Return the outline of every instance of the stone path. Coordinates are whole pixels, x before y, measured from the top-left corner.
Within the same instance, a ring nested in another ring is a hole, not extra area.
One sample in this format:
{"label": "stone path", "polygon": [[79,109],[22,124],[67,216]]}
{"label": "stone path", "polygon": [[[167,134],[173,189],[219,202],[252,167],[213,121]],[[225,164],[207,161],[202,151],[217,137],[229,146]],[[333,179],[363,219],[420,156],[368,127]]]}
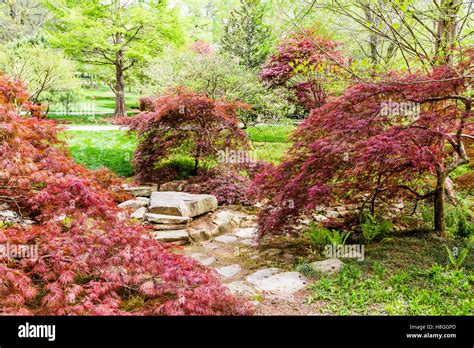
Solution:
{"label": "stone path", "polygon": [[262,248],[256,241],[255,220],[253,216],[238,212],[240,215],[241,227],[232,232],[213,237],[209,240],[195,242],[181,247],[180,252],[198,261],[203,265],[214,269],[231,292],[238,296],[242,296],[252,302],[255,306],[256,315],[319,315],[319,303],[307,304],[307,298],[311,292],[306,288],[310,282],[299,273],[293,270],[293,255],[285,253],[284,250]]}
{"label": "stone path", "polygon": [[179,246],[174,250],[196,260],[204,266],[213,269],[233,294],[246,298],[255,305],[255,315],[296,315],[319,314],[319,303],[308,304],[307,299],[311,292],[307,288],[309,281],[294,269],[295,263],[294,254],[281,247],[277,248],[257,242],[256,221],[255,209],[239,207],[218,207],[216,197],[209,195],[199,195],[176,191],[165,191],[169,189],[179,189],[179,182],[158,186],[124,187],[135,198],[118,205],[129,215],[154,228],[151,237],[162,242],[171,242]]}

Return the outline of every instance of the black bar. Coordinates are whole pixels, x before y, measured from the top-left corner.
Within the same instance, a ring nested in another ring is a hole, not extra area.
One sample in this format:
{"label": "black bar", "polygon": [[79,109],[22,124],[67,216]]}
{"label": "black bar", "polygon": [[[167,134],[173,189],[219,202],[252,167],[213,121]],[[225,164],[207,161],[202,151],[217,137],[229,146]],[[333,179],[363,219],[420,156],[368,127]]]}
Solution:
{"label": "black bar", "polygon": [[[474,339],[474,317],[381,317],[377,316],[355,317],[314,316],[310,317],[83,317],[6,317],[0,317],[0,348],[7,348],[15,346],[52,346],[76,344],[81,345],[110,345],[129,344],[135,346],[150,344],[157,344],[162,346],[183,344],[195,347],[199,345],[226,345],[235,344],[240,346],[259,345],[283,345],[288,346],[309,345],[313,347],[328,344],[361,345],[380,345],[384,344],[395,345],[405,344],[423,346],[473,347]],[[33,325],[55,325],[55,340],[50,342],[47,338],[19,338],[19,327],[26,324]],[[408,338],[406,334],[449,334],[457,337],[440,337]]]}

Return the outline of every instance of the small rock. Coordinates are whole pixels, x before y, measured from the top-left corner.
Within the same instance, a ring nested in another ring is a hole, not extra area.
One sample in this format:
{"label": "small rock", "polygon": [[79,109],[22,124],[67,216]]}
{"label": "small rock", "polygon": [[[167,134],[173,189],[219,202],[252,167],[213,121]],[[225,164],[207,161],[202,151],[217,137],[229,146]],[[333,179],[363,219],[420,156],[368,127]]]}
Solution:
{"label": "small rock", "polygon": [[183,191],[184,186],[187,184],[187,180],[174,180],[176,181],[171,181],[160,185],[159,191],[172,191],[179,192]]}
{"label": "small rock", "polygon": [[256,237],[257,233],[255,228],[240,228],[236,234],[235,235],[241,238],[252,238]]}
{"label": "small rock", "polygon": [[191,218],[180,216],[165,215],[159,214],[148,213],[143,217],[148,221],[153,223],[162,224],[182,224],[187,223],[192,220],[191,219]]}
{"label": "small rock", "polygon": [[214,239],[215,241],[226,244],[232,243],[237,241],[237,237],[233,236],[225,235],[221,236],[219,236]]}
{"label": "small rock", "polygon": [[152,232],[153,238],[161,242],[189,242],[189,235],[187,231],[185,230],[174,230],[176,231],[156,232]]}
{"label": "small rock", "polygon": [[243,239],[239,242],[242,244],[252,246],[258,245],[258,242],[254,241],[256,240],[250,239]]}
{"label": "small rock", "polygon": [[143,186],[133,187],[125,186],[124,189],[126,192],[136,197],[149,197],[153,191],[156,191],[157,187],[155,186]]}
{"label": "small rock", "polygon": [[250,286],[244,282],[242,281],[236,281],[231,283],[227,284],[228,289],[229,288],[230,292],[236,295],[247,296],[251,296],[256,295],[256,291]]}
{"label": "small rock", "polygon": [[224,278],[228,278],[233,276],[241,272],[242,269],[240,265],[238,264],[233,264],[233,265],[216,268],[216,271]]}
{"label": "small rock", "polygon": [[235,214],[229,211],[220,211],[215,214],[215,217],[212,222],[216,225],[216,228],[212,231],[211,235],[215,235],[222,234],[232,233],[238,229],[240,224],[240,218]]}
{"label": "small rock", "polygon": [[130,215],[131,218],[139,219],[143,219],[145,215],[146,211],[146,207],[140,207],[142,208],[138,208],[135,212]]}
{"label": "small rock", "polygon": [[264,251],[260,254],[264,255],[273,256],[280,254],[282,251],[278,249],[268,249]]}
{"label": "small rock", "polygon": [[328,220],[328,217],[325,216],[321,214],[317,214],[319,215],[315,215],[313,219],[315,220],[313,221],[320,222],[324,222]]}
{"label": "small rock", "polygon": [[331,273],[339,272],[343,264],[343,262],[336,258],[332,258],[321,261],[318,261],[311,263],[311,267],[316,270],[321,272],[330,274]]}
{"label": "small rock", "polygon": [[0,217],[3,218],[12,219],[17,217],[17,215],[16,213],[12,211],[7,210],[5,211],[0,211]]}
{"label": "small rock", "polygon": [[139,208],[148,206],[149,202],[149,199],[142,197],[139,198],[141,199],[137,198],[138,199],[129,200],[119,204],[118,207],[124,209],[135,209],[133,210],[139,209]]}
{"label": "small rock", "polygon": [[339,212],[337,211],[332,210],[328,210],[323,214],[328,218],[338,218],[339,216]]}

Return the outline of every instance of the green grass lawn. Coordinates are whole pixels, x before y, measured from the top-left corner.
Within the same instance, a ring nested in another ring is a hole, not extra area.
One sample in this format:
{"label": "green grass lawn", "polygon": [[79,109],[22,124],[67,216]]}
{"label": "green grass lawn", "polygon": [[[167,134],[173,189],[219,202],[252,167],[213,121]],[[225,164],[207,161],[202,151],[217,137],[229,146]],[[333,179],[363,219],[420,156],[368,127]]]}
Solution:
{"label": "green grass lawn", "polygon": [[133,168],[131,164],[131,159],[136,146],[136,139],[134,135],[130,135],[125,131],[96,131],[92,132],[86,131],[67,131],[62,133],[61,138],[67,142],[68,148],[74,160],[78,163],[83,164],[90,169],[94,170],[103,167],[107,167],[120,176],[128,177],[133,175]]}
{"label": "green grass lawn", "polygon": [[413,235],[395,236],[383,242],[365,246],[365,258],[362,262],[354,259],[343,259],[345,264],[338,275],[325,275],[312,271],[305,262],[296,267],[301,272],[314,279],[314,283],[310,287],[314,294],[308,300],[323,302],[322,312],[338,315],[375,315],[379,314],[400,315],[472,315],[474,311],[473,287],[474,283],[474,256],[472,251],[460,270],[447,269],[448,260],[445,245],[451,248],[455,246],[461,248],[461,240],[442,240],[431,233],[421,233]]}
{"label": "green grass lawn", "polygon": [[[119,175],[127,177],[133,175],[133,169],[130,162],[138,140],[126,131],[64,131],[61,136],[66,140],[70,152],[75,161],[84,165],[90,169],[96,169],[102,167],[107,167]],[[290,144],[284,141],[288,138],[283,134],[287,134],[289,127],[286,125],[282,125],[280,130],[277,126],[270,127],[264,126],[262,131],[256,128],[247,130],[251,139],[253,140],[252,145],[257,154],[257,159],[275,163],[279,163],[284,153]],[[261,142],[263,138],[271,140],[267,142]],[[278,143],[276,140],[282,140]]]}
{"label": "green grass lawn", "polygon": [[[85,110],[97,113],[95,114],[71,114],[57,113],[63,111],[58,106],[52,105],[48,117],[50,119],[54,119],[63,122],[78,124],[96,124],[109,123],[109,119],[113,114],[115,107],[115,97],[110,88],[102,86],[97,88],[82,88],[80,92],[81,99],[72,107],[71,112],[80,112]],[[139,99],[139,94],[135,92],[126,92],[126,103],[127,111],[129,115],[136,113],[139,106],[138,97]]]}

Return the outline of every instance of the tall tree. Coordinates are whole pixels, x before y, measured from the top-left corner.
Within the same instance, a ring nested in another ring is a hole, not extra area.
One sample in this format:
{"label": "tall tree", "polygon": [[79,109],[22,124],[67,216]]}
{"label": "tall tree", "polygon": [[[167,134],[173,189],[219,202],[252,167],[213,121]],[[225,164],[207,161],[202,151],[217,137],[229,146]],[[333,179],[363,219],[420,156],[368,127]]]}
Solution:
{"label": "tall tree", "polygon": [[115,72],[115,76],[108,85],[115,94],[115,116],[126,116],[125,95],[125,75],[129,69],[142,63],[149,58],[159,54],[164,43],[169,42],[179,42],[182,34],[176,24],[180,22],[174,18],[174,12],[168,9],[165,1],[154,0],[144,1],[130,1],[110,0],[106,1],[92,0],[78,1],[68,0],[50,0],[50,7],[57,15],[54,30],[51,30],[53,44],[61,47],[80,62],[100,66],[112,66]]}
{"label": "tall tree", "polygon": [[472,24],[474,7],[471,1],[453,0],[381,0],[377,1],[369,0],[346,1],[342,0],[329,0],[320,3],[314,0],[308,5],[311,10],[318,9],[325,9],[349,20],[348,24],[355,23],[358,29],[365,31],[369,36],[368,44],[371,51],[370,56],[374,59],[381,53],[377,48],[381,42],[388,43],[390,58],[395,48],[398,53],[397,58],[401,59],[409,69],[421,65],[428,71],[436,65],[452,64],[455,50],[467,45],[472,34]]}
{"label": "tall tree", "polygon": [[240,6],[232,11],[224,27],[224,34],[221,41],[223,49],[238,58],[242,64],[250,68],[255,68],[260,66],[266,59],[270,51],[271,31],[270,27],[264,23],[265,7],[260,4],[260,0],[240,0]]}

